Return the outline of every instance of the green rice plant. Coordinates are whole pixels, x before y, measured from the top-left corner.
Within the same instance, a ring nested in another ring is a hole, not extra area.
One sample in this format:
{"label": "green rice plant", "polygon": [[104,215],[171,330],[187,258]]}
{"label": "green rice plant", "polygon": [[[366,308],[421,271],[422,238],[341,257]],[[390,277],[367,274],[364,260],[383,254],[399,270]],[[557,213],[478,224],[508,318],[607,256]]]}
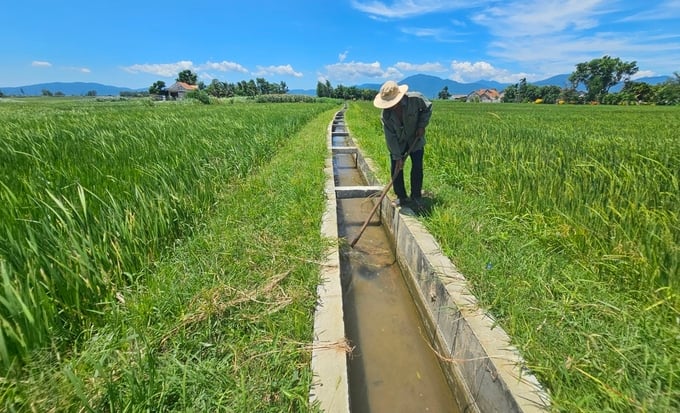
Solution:
{"label": "green rice plant", "polygon": [[[432,194],[435,209],[421,220],[441,243],[443,250],[466,275],[481,303],[495,315],[550,393],[555,411],[671,411],[680,409],[679,373],[676,360],[680,359],[680,248],[680,142],[677,138],[680,121],[677,107],[615,107],[465,104],[435,101],[425,149],[425,191]],[[382,179],[387,180],[389,171],[378,111],[368,103],[352,102],[346,117],[351,132],[381,168]]]}
{"label": "green rice plant", "polygon": [[3,383],[2,407],[9,411],[49,410],[68,411],[176,411],[293,412],[318,411],[308,401],[312,373],[310,365],[313,322],[319,271],[327,246],[319,230],[325,202],[326,127],[333,115],[328,106],[321,106],[313,111],[324,110],[287,138],[279,141],[280,148],[244,177],[226,181],[222,190],[216,192],[213,207],[191,234],[168,247],[151,268],[146,268],[131,282],[117,288],[115,302],[111,303],[100,325],[90,325],[64,350],[56,354],[48,349],[33,351],[21,374]]}
{"label": "green rice plant", "polygon": [[83,326],[99,323],[120,290],[131,283],[140,281],[145,269],[152,268],[165,249],[195,231],[214,206],[218,194],[227,189],[229,183],[243,178],[278,151],[282,144],[310,118],[331,105],[253,104],[199,106],[195,105],[144,105],[137,103],[65,101],[60,105],[23,101],[0,106],[0,133],[4,138],[0,147],[0,197],[5,203],[0,213],[0,259],[4,287],[0,302],[0,341],[4,370],[27,357],[30,350],[47,343],[50,338],[66,344],[80,335]]}

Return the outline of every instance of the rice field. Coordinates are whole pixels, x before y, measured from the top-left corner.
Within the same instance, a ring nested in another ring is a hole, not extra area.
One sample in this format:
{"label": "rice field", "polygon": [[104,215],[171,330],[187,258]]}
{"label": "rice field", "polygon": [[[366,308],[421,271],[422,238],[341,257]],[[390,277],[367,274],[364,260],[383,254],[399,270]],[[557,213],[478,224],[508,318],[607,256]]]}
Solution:
{"label": "rice field", "polygon": [[[186,353],[164,362],[170,343],[184,352],[196,347],[186,335],[198,326],[203,335],[211,333],[209,319],[239,303],[238,294],[248,294],[260,283],[277,293],[289,279],[295,291],[303,287],[314,294],[317,272],[308,270],[322,247],[318,231],[322,204],[323,175],[325,127],[339,103],[191,105],[149,104],[145,101],[101,102],[65,99],[60,101],[28,100],[0,103],[0,201],[0,276],[0,348],[2,376],[1,404],[6,411],[106,409],[113,412],[144,409],[163,411],[198,406],[197,396],[177,369]],[[279,304],[294,311],[280,325],[269,319],[269,328],[281,332],[250,337],[246,332],[235,333],[246,347],[268,353],[270,345],[282,350],[274,359],[256,354],[252,357],[269,363],[258,373],[272,377],[271,368],[279,372],[278,384],[286,391],[283,376],[295,376],[296,390],[287,390],[291,398],[280,396],[272,411],[287,410],[281,406],[306,404],[309,384],[298,364],[308,356],[303,344],[311,341],[313,297],[295,292],[299,304],[287,306],[293,298],[281,296]],[[265,182],[250,194],[242,186],[284,150],[290,165],[309,174],[298,177],[285,166],[279,169],[289,173]],[[263,278],[273,269],[269,248],[279,247],[277,263],[288,262],[290,253],[308,268],[292,265],[283,266],[280,277]],[[299,132],[315,125],[317,146],[307,144],[307,156],[294,152]],[[237,406],[222,387],[203,392],[222,394],[203,401],[209,411],[216,405]],[[262,404],[264,394],[234,385],[243,406]],[[292,220],[291,225],[305,227],[301,232],[271,221],[282,214]],[[184,395],[183,404],[165,386],[176,379]],[[266,247],[260,244],[277,241],[277,231],[304,250],[292,248],[282,241]],[[286,200],[296,211],[288,211],[275,199],[256,200],[262,194]],[[206,242],[206,227],[216,227],[229,232],[217,240],[217,228]],[[268,240],[257,234],[259,226],[274,227]],[[313,158],[319,167],[306,170],[297,164]],[[253,249],[240,257],[226,247]],[[244,237],[240,244],[223,240],[227,235]],[[192,243],[203,243],[188,257],[185,252]],[[226,339],[224,345],[236,347],[239,340]],[[211,249],[221,248],[222,262]],[[314,241],[300,242],[299,238],[311,235]],[[205,270],[205,261],[220,267]],[[307,201],[306,210],[295,203]],[[251,299],[267,299],[267,293]],[[233,210],[224,213],[226,202]]]}
{"label": "rice field", "polygon": [[[533,370],[551,393],[556,412],[629,411],[662,412],[680,410],[680,230],[680,109],[673,107],[641,107],[465,104],[435,101],[434,112],[427,134],[425,188],[436,204],[431,215],[422,219],[447,254],[469,279],[477,296],[502,327],[507,330]],[[373,159],[382,160],[382,177],[389,178],[378,111],[368,103],[352,103],[346,117],[350,129]]]}
{"label": "rice field", "polygon": [[[0,323],[0,404],[5,411],[315,411],[307,402],[310,382],[309,358],[318,264],[325,249],[318,230],[322,212],[326,128],[341,103],[295,103],[151,104],[146,101],[95,102],[82,99],[0,101]],[[425,153],[425,189],[436,205],[430,215],[421,218],[471,284],[480,302],[510,335],[530,367],[550,392],[555,412],[663,412],[680,410],[680,268],[680,187],[680,112],[674,107],[640,107],[464,104],[436,101]],[[386,182],[389,174],[378,110],[368,102],[349,102],[346,120],[354,138],[376,162]]]}

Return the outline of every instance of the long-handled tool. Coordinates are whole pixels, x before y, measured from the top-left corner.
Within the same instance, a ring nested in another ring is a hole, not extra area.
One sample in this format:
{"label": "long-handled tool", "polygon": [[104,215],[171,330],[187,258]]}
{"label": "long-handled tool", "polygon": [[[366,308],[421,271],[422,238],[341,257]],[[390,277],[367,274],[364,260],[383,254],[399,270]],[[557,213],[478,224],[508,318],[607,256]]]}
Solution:
{"label": "long-handled tool", "polygon": [[384,188],[377,202],[376,202],[369,215],[362,226],[357,236],[353,240],[349,246],[353,248],[360,238],[367,227],[371,219],[377,210],[380,206],[384,198],[387,194],[389,190],[392,186],[398,174],[402,171],[403,167],[403,163],[409,155],[414,148],[420,137],[416,137],[416,138],[409,149],[402,157],[402,163],[395,168],[395,171],[387,185]]}

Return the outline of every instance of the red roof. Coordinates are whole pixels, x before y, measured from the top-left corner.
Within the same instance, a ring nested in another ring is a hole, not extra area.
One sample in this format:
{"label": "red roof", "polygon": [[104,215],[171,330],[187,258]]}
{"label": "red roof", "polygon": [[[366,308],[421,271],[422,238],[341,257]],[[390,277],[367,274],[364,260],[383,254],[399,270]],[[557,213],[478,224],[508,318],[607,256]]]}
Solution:
{"label": "red roof", "polygon": [[174,92],[183,90],[186,91],[197,90],[199,86],[195,85],[191,85],[187,83],[183,82],[176,82],[168,88],[169,91]]}

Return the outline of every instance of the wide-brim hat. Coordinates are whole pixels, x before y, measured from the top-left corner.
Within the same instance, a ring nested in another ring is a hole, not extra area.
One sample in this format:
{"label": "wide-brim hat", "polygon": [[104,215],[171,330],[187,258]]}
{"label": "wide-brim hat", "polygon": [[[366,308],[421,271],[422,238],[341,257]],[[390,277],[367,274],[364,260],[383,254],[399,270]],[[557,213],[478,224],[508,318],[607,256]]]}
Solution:
{"label": "wide-brim hat", "polygon": [[379,93],[375,97],[373,103],[375,107],[383,109],[391,108],[399,102],[408,90],[408,85],[399,85],[394,81],[386,81],[381,87]]}

